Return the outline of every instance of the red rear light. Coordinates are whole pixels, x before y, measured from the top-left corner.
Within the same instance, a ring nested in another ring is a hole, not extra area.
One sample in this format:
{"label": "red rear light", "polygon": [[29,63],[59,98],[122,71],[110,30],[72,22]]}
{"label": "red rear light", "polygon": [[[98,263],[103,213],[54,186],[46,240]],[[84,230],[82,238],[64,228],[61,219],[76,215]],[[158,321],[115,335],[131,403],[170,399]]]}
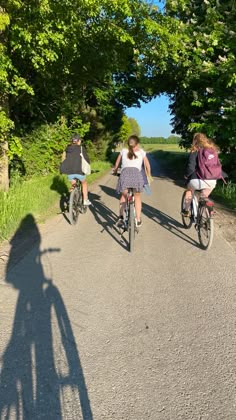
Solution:
{"label": "red rear light", "polygon": [[207,207],[213,207],[214,205],[214,203],[210,201],[207,201],[206,204]]}

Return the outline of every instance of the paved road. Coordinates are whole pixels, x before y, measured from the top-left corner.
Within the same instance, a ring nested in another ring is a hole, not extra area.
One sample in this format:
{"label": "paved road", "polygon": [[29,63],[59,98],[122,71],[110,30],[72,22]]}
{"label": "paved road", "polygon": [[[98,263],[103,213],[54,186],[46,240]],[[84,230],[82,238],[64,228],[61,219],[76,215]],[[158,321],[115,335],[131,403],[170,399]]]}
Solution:
{"label": "paved road", "polygon": [[[191,420],[234,420],[236,416],[236,256],[229,244],[217,233],[211,250],[207,253],[199,249],[195,231],[184,231],[180,223],[179,206],[182,189],[166,178],[155,178],[152,197],[144,196],[143,217],[144,224],[136,241],[134,254],[130,255],[113,227],[118,207],[114,191],[116,179],[108,175],[93,187],[91,198],[93,205],[91,211],[81,217],[76,227],[71,227],[62,216],[55,217],[41,233],[36,226],[30,252],[26,253],[23,245],[21,252],[26,257],[11,269],[11,262],[19,248],[18,232],[13,240],[8,266],[0,285],[0,419],[95,420]],[[29,215],[26,222],[34,225],[34,219]]]}

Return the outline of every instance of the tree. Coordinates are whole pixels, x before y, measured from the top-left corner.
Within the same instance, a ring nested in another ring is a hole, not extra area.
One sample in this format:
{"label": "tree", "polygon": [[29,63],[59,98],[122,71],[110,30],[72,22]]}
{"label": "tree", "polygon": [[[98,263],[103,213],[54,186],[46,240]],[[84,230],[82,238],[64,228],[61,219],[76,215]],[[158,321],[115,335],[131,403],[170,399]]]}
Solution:
{"label": "tree", "polygon": [[235,2],[231,0],[218,1],[214,0],[200,1],[190,1],[184,0],[180,2],[169,0],[166,6],[167,14],[179,20],[185,37],[185,54],[178,66],[172,65],[175,74],[176,86],[172,93],[172,103],[171,107],[175,132],[182,135],[184,139],[183,143],[187,146],[191,139],[193,131],[202,131],[214,138],[223,150],[236,150],[236,64],[235,60],[236,50],[236,36],[235,27],[236,13]]}
{"label": "tree", "polygon": [[141,135],[141,131],[140,126],[139,127],[137,120],[133,118],[129,118],[128,120],[131,127],[131,130],[132,134],[139,136]]}
{"label": "tree", "polygon": [[129,120],[127,116],[124,114],[122,118],[122,125],[120,129],[119,136],[119,141],[120,141],[125,145],[129,136],[133,134],[132,132],[132,128]]}
{"label": "tree", "polygon": [[10,130],[13,126],[12,122],[8,116],[8,106],[7,83],[7,70],[8,62],[6,54],[6,39],[5,30],[9,22],[9,16],[5,11],[0,5],[0,91],[4,92],[0,96],[0,189],[7,191],[9,186],[8,171],[8,161],[7,154],[8,148],[7,135]]}

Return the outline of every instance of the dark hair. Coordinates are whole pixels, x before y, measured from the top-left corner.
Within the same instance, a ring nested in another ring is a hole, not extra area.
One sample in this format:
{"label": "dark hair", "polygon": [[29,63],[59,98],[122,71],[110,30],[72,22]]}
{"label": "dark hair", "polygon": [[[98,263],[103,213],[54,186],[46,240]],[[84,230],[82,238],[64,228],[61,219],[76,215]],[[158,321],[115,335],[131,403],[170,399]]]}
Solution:
{"label": "dark hair", "polygon": [[75,133],[71,139],[72,142],[76,142],[81,140],[81,136],[77,133],[76,134]]}
{"label": "dark hair", "polygon": [[[131,135],[128,139],[128,148],[129,150],[127,155],[128,157],[128,159],[132,160],[134,158],[136,159],[137,157],[133,150],[133,147],[137,146],[140,142],[140,140],[138,136],[136,135]],[[131,146],[129,143],[132,138],[135,142],[135,146]]]}

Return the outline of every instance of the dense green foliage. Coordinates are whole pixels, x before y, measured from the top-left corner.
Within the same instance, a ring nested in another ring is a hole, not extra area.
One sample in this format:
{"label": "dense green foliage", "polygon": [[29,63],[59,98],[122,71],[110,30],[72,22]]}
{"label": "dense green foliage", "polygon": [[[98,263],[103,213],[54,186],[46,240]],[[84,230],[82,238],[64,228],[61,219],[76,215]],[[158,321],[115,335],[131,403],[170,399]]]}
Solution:
{"label": "dense green foliage", "polygon": [[[234,0],[166,0],[164,10],[160,10],[150,2],[143,0],[67,0],[56,1],[44,0],[37,2],[18,0],[2,0],[0,11],[0,143],[8,139],[11,176],[16,170],[28,173],[53,171],[57,166],[59,154],[68,136],[75,128],[74,120],[80,120],[79,128],[84,134],[92,157],[103,157],[112,148],[114,143],[122,142],[132,133],[139,134],[139,128],[136,122],[128,119],[124,113],[125,108],[137,105],[162,93],[170,95],[174,132],[181,136],[183,145],[188,147],[194,131],[203,131],[215,139],[224,152],[236,151],[236,35],[235,31],[236,9]],[[38,156],[42,150],[42,162],[35,163],[32,154]],[[235,156],[230,161],[231,170],[235,163]]]}
{"label": "dense green foliage", "polygon": [[179,1],[173,0],[166,0],[166,11],[167,15],[179,21],[184,50],[179,57],[179,64],[171,63],[169,71],[175,82],[175,90],[171,88],[172,106],[173,123],[175,131],[183,137],[185,144],[189,142],[193,131],[202,131],[213,137],[224,151],[235,150],[236,146],[236,63],[235,59],[236,49],[236,34],[235,30],[236,14],[236,6],[234,0],[207,0],[203,1],[183,0]]}
{"label": "dense green foliage", "polygon": [[[45,155],[55,149],[45,145],[46,124],[51,129],[51,124],[57,123],[61,118],[65,118],[69,129],[74,118],[81,118],[83,124],[90,124],[85,139],[90,141],[92,155],[101,155],[113,142],[117,142],[119,134],[126,131],[124,125],[124,107],[138,104],[140,100],[147,100],[153,95],[146,78],[149,74],[149,53],[151,46],[161,35],[168,37],[168,28],[163,27],[161,17],[154,6],[150,6],[143,0],[89,0],[85,2],[81,0],[44,1],[36,2],[17,0],[3,0],[0,10],[0,134],[0,142],[8,138],[11,161],[11,169],[15,169],[15,162],[20,160],[26,166],[30,149],[29,141],[36,134],[37,142],[42,131],[42,146]],[[134,122],[132,132],[138,129]],[[37,153],[33,145],[33,151]]]}

